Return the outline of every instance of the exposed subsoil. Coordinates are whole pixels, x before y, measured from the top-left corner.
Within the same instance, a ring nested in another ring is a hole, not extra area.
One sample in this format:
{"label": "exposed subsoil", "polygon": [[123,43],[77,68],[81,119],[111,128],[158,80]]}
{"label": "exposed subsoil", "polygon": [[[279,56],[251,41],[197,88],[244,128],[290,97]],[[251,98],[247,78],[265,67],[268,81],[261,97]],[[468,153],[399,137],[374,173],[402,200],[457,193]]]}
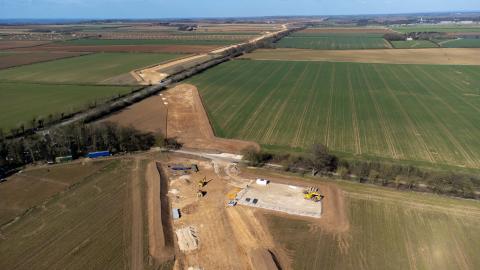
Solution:
{"label": "exposed subsoil", "polygon": [[[205,149],[215,151],[234,153],[240,153],[244,148],[251,147],[259,148],[258,143],[244,141],[219,138],[215,136],[202,103],[198,90],[194,86],[187,84],[182,84],[161,93],[163,95],[153,96],[126,108],[119,112],[101,120],[101,122],[109,121],[117,123],[124,126],[132,126],[139,130],[165,134],[171,138],[175,138],[183,144],[184,148],[197,149]],[[167,106],[168,106],[168,129],[165,125],[165,121],[167,114]],[[169,105],[164,106],[164,101]]]}

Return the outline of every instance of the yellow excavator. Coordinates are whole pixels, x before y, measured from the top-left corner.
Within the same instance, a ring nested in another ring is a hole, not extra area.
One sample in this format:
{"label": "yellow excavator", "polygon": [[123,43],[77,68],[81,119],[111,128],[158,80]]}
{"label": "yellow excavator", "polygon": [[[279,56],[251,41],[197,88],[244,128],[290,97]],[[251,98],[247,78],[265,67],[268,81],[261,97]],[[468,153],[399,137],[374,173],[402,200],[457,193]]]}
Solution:
{"label": "yellow excavator", "polygon": [[205,176],[203,179],[198,181],[198,186],[200,189],[207,185],[208,182]]}
{"label": "yellow excavator", "polygon": [[304,199],[309,200],[316,202],[320,202],[323,198],[323,196],[318,192],[318,188],[310,187],[306,189],[305,188],[304,195]]}

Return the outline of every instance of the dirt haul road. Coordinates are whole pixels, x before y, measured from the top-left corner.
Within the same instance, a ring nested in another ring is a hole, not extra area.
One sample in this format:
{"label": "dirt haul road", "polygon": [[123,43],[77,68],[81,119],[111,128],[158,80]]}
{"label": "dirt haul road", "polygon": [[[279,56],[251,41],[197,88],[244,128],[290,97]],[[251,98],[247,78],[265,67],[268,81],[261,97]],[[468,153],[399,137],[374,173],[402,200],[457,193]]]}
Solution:
{"label": "dirt haul road", "polygon": [[[182,84],[163,92],[159,95],[148,98],[102,120],[101,122],[110,121],[125,126],[132,126],[137,129],[149,132],[167,134],[169,138],[175,138],[182,143],[184,148],[197,149],[203,149],[233,153],[239,153],[244,149],[248,147],[253,147],[259,149],[260,146],[256,143],[238,140],[225,139],[216,137],[211,126],[197,89],[193,86],[188,84]],[[168,127],[165,126],[165,121],[167,116],[165,102],[168,103]]]}
{"label": "dirt haul road", "polygon": [[159,171],[158,171],[156,162],[150,162],[147,167],[146,175],[147,193],[148,233],[149,249],[149,253],[155,265],[159,265],[169,260],[173,259],[173,244],[171,239],[173,236],[169,225],[170,219],[169,210],[169,204],[162,206],[161,195],[161,181],[167,181],[167,179],[161,179]]}
{"label": "dirt haul road", "polygon": [[[333,184],[320,182],[311,182],[267,171],[247,168],[240,168],[235,164],[218,159],[213,159],[209,161],[182,154],[169,154],[169,164],[189,164],[196,163],[199,167],[199,172],[188,175],[168,173],[170,181],[169,197],[173,207],[180,209],[181,216],[179,220],[174,221],[174,230],[180,230],[187,228],[193,228],[198,242],[195,248],[185,251],[176,248],[176,269],[188,269],[188,267],[201,267],[201,269],[291,269],[291,260],[290,255],[286,247],[281,246],[272,238],[264,214],[275,215],[286,218],[303,220],[309,222],[311,230],[317,230],[326,231],[334,235],[340,244],[345,243],[349,236],[349,223],[344,203],[343,192]],[[289,215],[284,213],[238,205],[234,207],[227,207],[226,203],[238,192],[257,178],[266,178],[274,182],[303,187],[316,186],[325,197],[323,201],[324,214],[321,219]],[[198,186],[197,182],[205,178],[209,182],[201,189],[207,193],[202,199],[197,197]],[[185,241],[183,238],[176,241]]]}
{"label": "dirt haul road", "polygon": [[216,55],[220,55],[225,52],[229,50],[245,44],[255,43],[263,39],[266,39],[288,30],[287,24],[282,25],[282,29],[276,32],[268,32],[261,36],[252,39],[246,42],[232,45],[215,49],[207,53],[195,55],[178,60],[176,60],[158,65],[149,67],[144,69],[135,70],[131,72],[132,76],[141,84],[147,85],[150,84],[157,84],[167,77],[172,74],[179,69],[185,69],[184,65],[188,66],[202,63],[208,61],[212,56]]}

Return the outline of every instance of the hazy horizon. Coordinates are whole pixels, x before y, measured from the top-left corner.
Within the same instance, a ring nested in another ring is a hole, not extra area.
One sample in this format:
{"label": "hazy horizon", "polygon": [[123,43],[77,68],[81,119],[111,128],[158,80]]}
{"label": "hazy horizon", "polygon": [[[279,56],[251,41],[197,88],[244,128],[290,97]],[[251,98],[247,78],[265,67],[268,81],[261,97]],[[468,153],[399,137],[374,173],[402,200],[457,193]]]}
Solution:
{"label": "hazy horizon", "polygon": [[413,0],[339,0],[334,2],[321,0],[265,0],[261,1],[245,0],[239,3],[229,0],[221,2],[210,0],[200,2],[192,0],[181,0],[173,2],[162,0],[31,0],[0,0],[0,19],[51,19],[64,20],[72,19],[76,20],[89,19],[166,19],[189,18],[216,18],[249,17],[292,16],[322,16],[345,15],[377,15],[400,14],[457,12],[480,12],[480,1],[466,0],[424,0],[420,2]]}

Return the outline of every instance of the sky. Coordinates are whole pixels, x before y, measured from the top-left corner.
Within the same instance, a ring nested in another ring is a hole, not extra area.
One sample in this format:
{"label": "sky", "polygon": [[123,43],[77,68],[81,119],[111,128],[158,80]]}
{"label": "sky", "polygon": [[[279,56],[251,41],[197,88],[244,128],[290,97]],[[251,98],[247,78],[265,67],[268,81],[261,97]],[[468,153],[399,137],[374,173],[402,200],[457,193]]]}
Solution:
{"label": "sky", "polygon": [[213,17],[244,17],[267,16],[304,15],[341,15],[364,14],[381,14],[456,11],[480,11],[480,0],[0,0],[0,19],[25,18],[49,19],[56,18],[75,19],[82,18],[89,19],[96,18],[100,19],[113,18],[170,18]]}

